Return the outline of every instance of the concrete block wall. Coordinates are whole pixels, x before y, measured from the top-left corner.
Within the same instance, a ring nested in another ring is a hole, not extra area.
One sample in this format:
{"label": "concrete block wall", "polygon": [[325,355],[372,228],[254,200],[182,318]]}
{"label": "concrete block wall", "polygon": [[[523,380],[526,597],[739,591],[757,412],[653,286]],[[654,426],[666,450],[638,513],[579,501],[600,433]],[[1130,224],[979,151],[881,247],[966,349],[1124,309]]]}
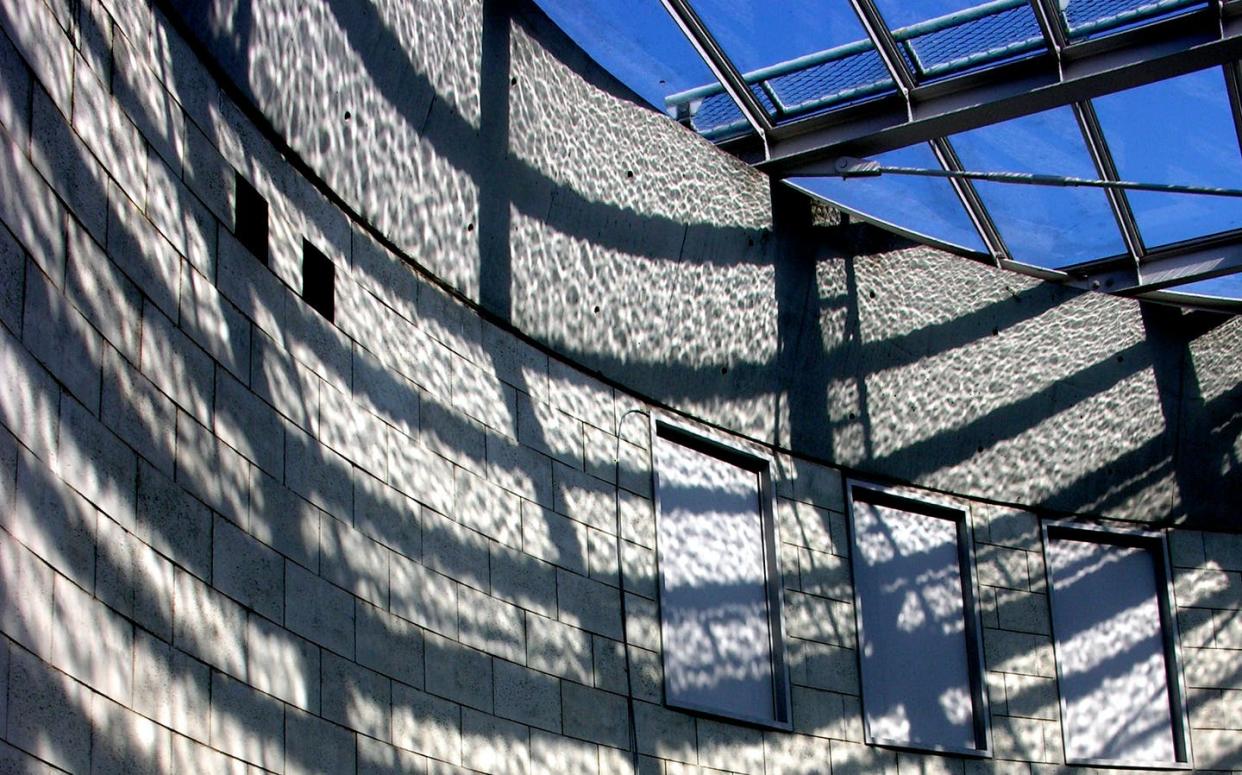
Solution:
{"label": "concrete block wall", "polygon": [[[780,453],[777,512],[795,731],[771,732],[673,711],[663,704],[649,421],[651,405],[502,328],[409,266],[293,165],[215,79],[159,10],[140,0],[0,0],[0,438],[0,769],[17,771],[286,772],[850,772],[947,770],[1036,773],[1058,764],[1059,725],[1049,706],[1047,612],[1035,516],[980,504],[974,511],[997,758],[984,763],[876,749],[863,744],[842,472]],[[1242,569],[1236,535],[1179,530],[1172,540],[1198,765],[1242,770],[1238,705]],[[252,183],[270,206],[270,259],[266,267],[242,244],[234,218],[236,175]],[[306,239],[335,264],[336,319],[327,322],[301,299],[301,249]]]}

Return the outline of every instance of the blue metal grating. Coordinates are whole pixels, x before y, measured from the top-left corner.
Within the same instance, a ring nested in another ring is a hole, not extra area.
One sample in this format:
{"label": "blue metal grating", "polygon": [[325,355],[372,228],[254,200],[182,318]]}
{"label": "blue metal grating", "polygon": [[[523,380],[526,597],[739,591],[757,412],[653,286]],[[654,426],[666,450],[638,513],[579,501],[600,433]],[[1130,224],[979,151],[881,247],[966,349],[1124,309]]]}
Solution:
{"label": "blue metal grating", "polygon": [[1202,0],[1072,0],[1063,13],[1072,37],[1078,38],[1110,31],[1195,6],[1202,7],[1208,4]]}
{"label": "blue metal grating", "polygon": [[832,61],[798,70],[766,81],[787,113],[796,114],[881,91],[891,86],[892,82],[882,60],[874,49],[867,49]]}
{"label": "blue metal grating", "polygon": [[1003,7],[974,19],[967,18],[953,25],[919,34],[903,34],[904,30],[894,32],[916,64],[915,73],[920,80],[951,74],[978,66],[1045,49],[1046,44],[1036,18],[1030,6],[1026,3],[1008,8]]}

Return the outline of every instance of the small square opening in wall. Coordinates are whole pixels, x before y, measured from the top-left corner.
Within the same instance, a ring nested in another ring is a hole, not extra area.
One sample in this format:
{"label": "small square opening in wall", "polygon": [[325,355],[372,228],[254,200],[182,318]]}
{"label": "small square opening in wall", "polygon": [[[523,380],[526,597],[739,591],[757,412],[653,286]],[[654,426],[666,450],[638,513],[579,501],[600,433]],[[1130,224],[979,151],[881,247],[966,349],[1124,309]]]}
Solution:
{"label": "small square opening in wall", "polygon": [[240,242],[266,266],[269,260],[269,210],[268,203],[258,191],[240,174],[235,174],[235,235]]}
{"label": "small square opening in wall", "polygon": [[324,254],[308,241],[304,239],[303,244],[302,279],[302,299],[330,322],[334,320],[334,296],[335,266]]}

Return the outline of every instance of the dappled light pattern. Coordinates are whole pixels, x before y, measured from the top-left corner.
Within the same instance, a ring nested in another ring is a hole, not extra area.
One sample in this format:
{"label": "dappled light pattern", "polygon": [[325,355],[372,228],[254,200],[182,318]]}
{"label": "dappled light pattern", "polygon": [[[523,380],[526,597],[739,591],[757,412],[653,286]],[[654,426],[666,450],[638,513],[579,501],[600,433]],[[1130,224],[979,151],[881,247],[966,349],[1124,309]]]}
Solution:
{"label": "dappled light pattern", "polygon": [[1069,759],[1148,763],[1176,762],[1166,659],[1157,594],[1155,566],[1149,549],[1057,537],[1049,540],[1048,560],[1053,588],[1053,619],[1065,706],[1066,754]]}
{"label": "dappled light pattern", "polygon": [[659,477],[663,636],[666,681],[671,702],[727,715],[771,720],[775,718],[772,640],[758,474],[662,437],[656,442]]}
{"label": "dappled light pattern", "polygon": [[872,738],[893,743],[961,750],[983,747],[976,737],[967,648],[973,648],[966,635],[962,580],[958,556],[958,527],[953,520],[855,500],[854,506],[856,591],[860,606],[864,707]]}

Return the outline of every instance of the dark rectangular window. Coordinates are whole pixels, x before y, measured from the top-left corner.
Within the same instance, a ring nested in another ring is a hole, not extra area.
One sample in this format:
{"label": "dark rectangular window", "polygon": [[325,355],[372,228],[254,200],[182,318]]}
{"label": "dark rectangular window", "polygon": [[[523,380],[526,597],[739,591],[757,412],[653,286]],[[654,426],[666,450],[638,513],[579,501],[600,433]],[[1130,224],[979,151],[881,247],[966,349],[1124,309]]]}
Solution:
{"label": "dark rectangular window", "polygon": [[1061,699],[1062,721],[1066,761],[1074,764],[1155,767],[1189,766],[1185,713],[1177,660],[1175,622],[1170,604],[1168,563],[1163,537],[1156,533],[1107,531],[1083,525],[1047,523],[1044,532],[1051,597],[1052,621]]}
{"label": "dark rectangular window", "polygon": [[790,700],[781,618],[780,579],[777,564],[770,460],[661,420],[657,421],[654,446],[663,655],[666,702],[671,706],[776,728],[790,728]]}
{"label": "dark rectangular window", "polygon": [[334,292],[335,266],[327,257],[305,238],[303,242],[302,289],[302,298],[314,309],[330,322],[334,320]]}
{"label": "dark rectangular window", "polygon": [[969,520],[961,508],[918,500],[883,488],[850,483],[852,548],[865,735],[868,743],[986,756],[990,750],[985,684],[983,678],[980,628],[976,600]]}
{"label": "dark rectangular window", "polygon": [[235,177],[235,213],[234,233],[240,243],[266,266],[269,260],[269,212],[268,203],[250,183],[238,173]]}

